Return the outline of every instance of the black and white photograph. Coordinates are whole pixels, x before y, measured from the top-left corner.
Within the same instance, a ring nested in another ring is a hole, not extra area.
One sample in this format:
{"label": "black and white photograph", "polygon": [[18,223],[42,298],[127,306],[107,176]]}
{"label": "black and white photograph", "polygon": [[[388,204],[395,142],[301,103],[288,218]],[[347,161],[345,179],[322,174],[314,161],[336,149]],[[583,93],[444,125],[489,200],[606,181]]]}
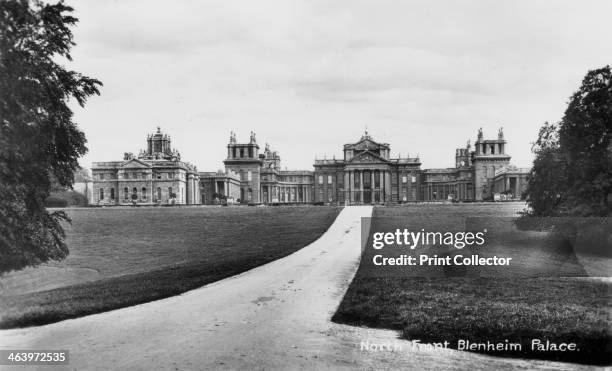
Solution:
{"label": "black and white photograph", "polygon": [[368,0],[149,1],[141,0],[0,0],[0,370],[605,370],[612,367],[612,4],[609,0],[436,0],[430,1]]}

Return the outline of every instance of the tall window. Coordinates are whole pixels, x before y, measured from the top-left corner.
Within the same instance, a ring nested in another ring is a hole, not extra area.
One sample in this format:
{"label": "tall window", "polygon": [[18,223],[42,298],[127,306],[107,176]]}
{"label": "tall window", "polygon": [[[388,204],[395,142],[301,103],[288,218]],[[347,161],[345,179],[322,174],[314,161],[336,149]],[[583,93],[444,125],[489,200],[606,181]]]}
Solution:
{"label": "tall window", "polygon": [[141,195],[143,200],[146,200],[147,196],[147,191],[145,187],[144,186],[141,190]]}
{"label": "tall window", "polygon": [[125,187],[124,190],[124,199],[127,200],[129,199],[129,191],[127,187]]}
{"label": "tall window", "polygon": [[168,197],[169,199],[173,198],[173,191],[172,187],[169,187],[168,190]]}
{"label": "tall window", "polygon": [[113,200],[115,199],[115,192],[114,188],[110,188],[110,199]]}
{"label": "tall window", "polygon": [[132,190],[132,199],[137,199],[137,189],[135,186]]}
{"label": "tall window", "polygon": [[252,181],[252,173],[253,172],[249,171],[247,173],[247,179],[248,181]]}
{"label": "tall window", "polygon": [[158,201],[162,199],[162,191],[160,187],[158,187],[157,190],[157,199]]}
{"label": "tall window", "polygon": [[101,188],[99,190],[99,199],[102,200],[104,199],[104,190],[105,189]]}
{"label": "tall window", "polygon": [[99,174],[99,179],[102,180],[104,179],[104,174],[102,173]]}
{"label": "tall window", "polygon": [[319,175],[318,182],[321,186],[323,183],[323,176],[321,175]]}
{"label": "tall window", "polygon": [[333,180],[332,175],[328,175],[328,184],[332,184],[333,182]]}

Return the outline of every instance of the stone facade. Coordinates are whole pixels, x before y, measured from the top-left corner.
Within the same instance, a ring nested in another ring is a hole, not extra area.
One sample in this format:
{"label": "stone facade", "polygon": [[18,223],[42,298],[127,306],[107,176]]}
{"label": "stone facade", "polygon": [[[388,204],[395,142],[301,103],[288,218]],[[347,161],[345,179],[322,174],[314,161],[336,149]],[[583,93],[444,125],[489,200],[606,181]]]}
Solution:
{"label": "stone facade", "polygon": [[[223,199],[229,199],[242,203],[267,204],[312,203],[312,171],[304,170],[281,170],[281,158],[277,151],[272,151],[267,143],[262,154],[257,142],[255,133],[251,132],[249,142],[243,143],[238,143],[235,133],[231,132],[227,149],[227,156],[224,161],[225,171],[221,171],[215,174],[207,173],[200,173],[200,190],[203,203],[214,204]],[[211,177],[218,186],[215,190],[211,185]],[[223,177],[223,182],[218,177]]]}
{"label": "stone facade", "polygon": [[220,170],[216,172],[203,172],[199,173],[200,179],[200,186],[201,200],[202,204],[220,204],[226,201],[231,203],[236,202],[240,199],[241,191],[241,185],[240,176],[236,173],[230,170],[224,171]]}
{"label": "stone facade", "polygon": [[158,127],[157,133],[147,136],[147,149],[141,151],[137,158],[131,153],[124,153],[124,161],[102,162],[94,162],[92,166],[93,188],[93,204],[102,205],[130,205],[134,203],[147,205],[156,204],[200,204],[199,177],[196,167],[186,162],[181,161],[179,152],[171,148],[171,140],[170,136],[163,134]]}
{"label": "stone facade", "polygon": [[527,188],[528,181],[527,176],[529,169],[515,167],[515,166],[510,165],[497,169],[495,172],[495,176],[493,180],[493,193],[496,194],[505,195],[505,199],[520,199],[523,193]]}
{"label": "stone facade", "polygon": [[506,142],[501,128],[496,139],[485,139],[480,128],[473,150],[469,140],[466,147],[455,149],[455,167],[438,169],[422,169],[420,157],[391,157],[390,144],[377,142],[366,132],[357,142],[344,145],[342,159],[315,159],[314,170],[281,170],[281,156],[267,144],[261,154],[255,133],[251,132],[248,142],[238,143],[235,132],[230,134],[224,171],[198,173],[193,165],[181,161],[179,153],[171,148],[171,139],[158,129],[157,133],[147,138],[147,149],[140,152],[136,159],[131,153],[126,153],[123,161],[94,163],[92,167],[93,179],[93,203],[112,205],[131,204],[135,202],[142,204],[216,204],[235,202],[253,204],[287,204],[314,203],[348,205],[357,204],[378,204],[429,201],[477,201],[499,199],[498,194],[504,194],[504,199],[519,199],[526,188],[528,170],[515,168],[509,162],[511,157],[505,153]]}
{"label": "stone facade", "polygon": [[[455,152],[455,167],[440,169],[421,169],[421,161],[419,157],[391,157],[388,143],[378,143],[366,132],[357,143],[344,145],[344,159],[331,159],[315,160],[314,169],[314,201],[320,203],[353,204],[374,204],[425,201],[479,201],[493,199],[493,194],[499,190],[495,186],[497,170],[509,168],[510,156],[505,153],[505,142],[501,128],[496,139],[484,140],[482,130],[479,130],[474,152],[469,141],[465,148],[458,148]],[[504,173],[508,176],[519,177],[518,189],[524,189],[527,170],[521,169],[514,173]]]}

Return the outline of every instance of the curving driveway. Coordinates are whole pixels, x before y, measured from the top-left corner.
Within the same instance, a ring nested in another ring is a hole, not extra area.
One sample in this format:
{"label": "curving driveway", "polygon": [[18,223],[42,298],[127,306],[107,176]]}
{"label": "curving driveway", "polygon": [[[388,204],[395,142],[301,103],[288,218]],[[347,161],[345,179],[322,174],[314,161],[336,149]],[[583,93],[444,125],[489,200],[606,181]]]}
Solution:
{"label": "curving driveway", "polygon": [[[487,369],[580,368],[577,365],[490,357],[471,353],[455,351],[442,352],[413,350],[393,331],[368,329],[334,324],[329,321],[359,266],[361,218],[371,216],[372,207],[345,207],[326,233],[321,238],[292,255],[244,273],[178,296],[132,307],[34,328],[0,331],[0,347],[10,349],[70,349],[70,364],[66,369],[97,369],[186,370],[219,368],[230,369],[319,369],[357,368],[364,369],[398,368],[407,369]],[[360,351],[360,341],[400,344],[401,351]]]}

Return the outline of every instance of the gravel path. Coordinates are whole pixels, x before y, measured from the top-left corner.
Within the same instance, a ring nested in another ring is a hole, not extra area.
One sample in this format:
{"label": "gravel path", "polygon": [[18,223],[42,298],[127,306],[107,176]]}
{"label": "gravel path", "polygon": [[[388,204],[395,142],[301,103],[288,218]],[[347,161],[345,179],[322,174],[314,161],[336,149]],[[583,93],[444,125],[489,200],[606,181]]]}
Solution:
{"label": "gravel path", "polygon": [[[225,369],[328,369],[349,368],[372,369],[396,368],[409,369],[532,369],[536,368],[575,369],[576,365],[489,357],[466,352],[413,350],[393,331],[377,330],[333,324],[329,320],[340,302],[358,267],[360,254],[360,219],[371,215],[372,207],[345,207],[326,234],[310,245],[287,257],[244,273],[178,296],[132,307],[34,328],[0,331],[0,347],[8,349],[69,349],[70,365],[65,369],[119,369],[164,370]],[[379,352],[360,350],[360,341],[398,344],[402,350]],[[53,369],[47,366],[40,369]]]}

